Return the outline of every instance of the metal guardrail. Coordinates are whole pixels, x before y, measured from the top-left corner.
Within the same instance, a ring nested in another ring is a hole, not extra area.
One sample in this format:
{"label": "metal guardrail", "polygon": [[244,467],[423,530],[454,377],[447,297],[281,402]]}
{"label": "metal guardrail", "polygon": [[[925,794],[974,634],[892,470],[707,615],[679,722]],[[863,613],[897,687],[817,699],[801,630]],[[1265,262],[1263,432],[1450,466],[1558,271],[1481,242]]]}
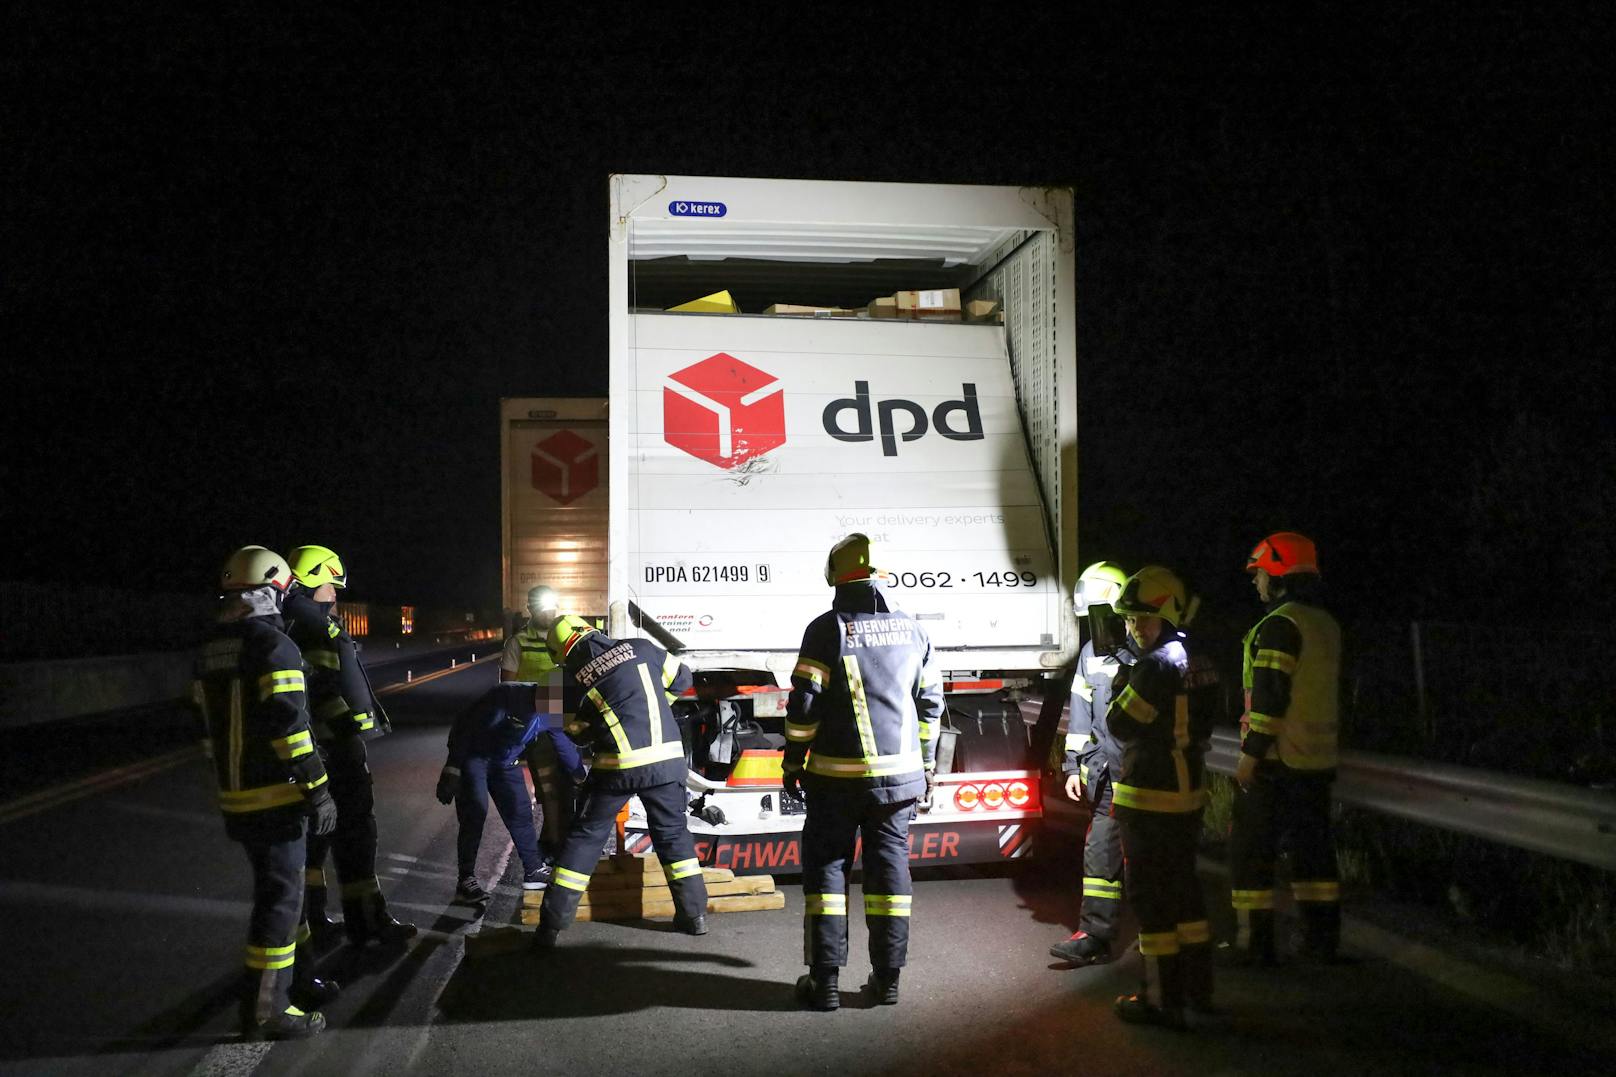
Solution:
{"label": "metal guardrail", "polygon": [[[1414,822],[1616,871],[1616,793],[1582,788],[1477,769],[1358,751],[1343,751],[1333,794],[1341,803],[1403,818]],[[1238,735],[1231,730],[1216,730],[1205,762],[1212,771],[1233,775],[1238,754]]]}

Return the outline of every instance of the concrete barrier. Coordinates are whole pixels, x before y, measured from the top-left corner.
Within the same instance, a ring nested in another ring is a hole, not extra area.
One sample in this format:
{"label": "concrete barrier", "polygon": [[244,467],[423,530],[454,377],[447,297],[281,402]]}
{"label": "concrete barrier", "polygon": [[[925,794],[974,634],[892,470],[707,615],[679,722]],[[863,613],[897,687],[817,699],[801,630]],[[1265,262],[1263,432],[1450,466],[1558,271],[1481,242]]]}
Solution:
{"label": "concrete barrier", "polygon": [[158,704],[189,698],[195,650],[7,664],[0,664],[0,728],[13,728],[117,710]]}

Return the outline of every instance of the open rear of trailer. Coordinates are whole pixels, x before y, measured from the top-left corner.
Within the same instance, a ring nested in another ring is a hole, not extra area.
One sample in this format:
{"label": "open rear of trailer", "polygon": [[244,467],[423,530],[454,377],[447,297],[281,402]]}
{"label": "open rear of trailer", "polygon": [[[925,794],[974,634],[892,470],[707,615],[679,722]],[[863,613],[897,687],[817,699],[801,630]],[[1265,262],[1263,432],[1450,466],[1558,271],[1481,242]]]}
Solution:
{"label": "open rear of trailer", "polygon": [[[522,549],[539,550],[543,538],[520,539],[512,529],[513,486],[537,485],[551,458],[604,453],[608,467],[572,505],[603,495],[606,505],[604,609],[612,635],[646,635],[675,651],[696,671],[703,698],[686,702],[693,830],[703,862],[743,872],[790,871],[799,865],[800,806],[782,800],[779,776],[785,694],[804,626],[830,605],[823,572],[828,547],[853,530],[871,536],[893,600],[927,629],[949,692],[936,806],[911,827],[915,863],[979,862],[1027,856],[1041,812],[1040,767],[1020,701],[1038,697],[1077,646],[1069,596],[1077,572],[1071,196],[1068,190],[617,175],[611,179],[609,395],[603,445],[596,425],[565,436],[593,404],[505,401],[507,604],[516,604]],[[552,553],[593,552],[595,539],[551,535]],[[642,818],[629,818],[629,849],[647,843]],[[582,583],[575,608],[595,613]]]}

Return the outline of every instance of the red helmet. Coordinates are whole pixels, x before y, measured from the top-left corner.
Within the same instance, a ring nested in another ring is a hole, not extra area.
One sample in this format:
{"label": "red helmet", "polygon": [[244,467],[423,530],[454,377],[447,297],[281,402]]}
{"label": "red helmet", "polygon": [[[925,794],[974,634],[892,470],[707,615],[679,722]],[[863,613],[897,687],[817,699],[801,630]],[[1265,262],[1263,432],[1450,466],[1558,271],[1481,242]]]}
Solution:
{"label": "red helmet", "polygon": [[1290,532],[1279,532],[1268,536],[1257,544],[1248,557],[1246,571],[1250,574],[1262,569],[1271,577],[1279,577],[1298,572],[1319,574],[1317,551],[1313,541],[1298,533]]}

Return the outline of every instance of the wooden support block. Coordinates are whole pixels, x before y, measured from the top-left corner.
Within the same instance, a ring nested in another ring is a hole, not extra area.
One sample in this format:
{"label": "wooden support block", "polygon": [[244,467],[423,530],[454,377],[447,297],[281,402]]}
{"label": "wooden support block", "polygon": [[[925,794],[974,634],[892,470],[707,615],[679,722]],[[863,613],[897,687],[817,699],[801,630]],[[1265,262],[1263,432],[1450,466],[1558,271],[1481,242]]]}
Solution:
{"label": "wooden support block", "polygon": [[[581,905],[576,914],[577,921],[615,921],[658,918],[671,918],[676,911],[672,900],[650,900],[650,895],[642,895],[645,899],[638,902],[613,902],[596,906],[587,904]],[[707,906],[708,913],[721,913],[783,909],[785,905],[784,893],[772,889],[772,879],[770,889],[753,894],[710,896]],[[521,911],[521,923],[534,926],[539,922],[540,910],[536,907],[524,907]]]}
{"label": "wooden support block", "polygon": [[[667,888],[669,884],[665,875],[660,870],[654,873],[634,874],[616,872],[592,876],[589,886],[589,892],[643,888],[641,889]],[[705,868],[702,873],[704,879],[709,885],[732,881],[735,877],[731,870],[719,868]]]}

